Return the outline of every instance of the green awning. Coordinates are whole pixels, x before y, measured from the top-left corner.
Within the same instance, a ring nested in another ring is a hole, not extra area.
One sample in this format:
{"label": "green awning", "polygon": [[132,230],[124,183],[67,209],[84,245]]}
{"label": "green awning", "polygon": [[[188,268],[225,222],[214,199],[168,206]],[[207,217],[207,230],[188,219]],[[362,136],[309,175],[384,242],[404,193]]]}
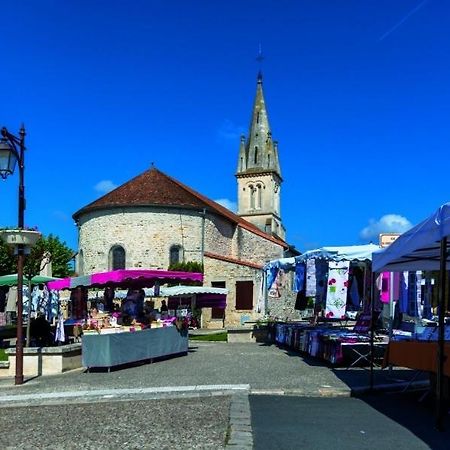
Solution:
{"label": "green awning", "polygon": [[[18,275],[13,273],[12,275],[8,275],[0,276],[0,286],[13,286],[17,285]],[[31,284],[34,285],[40,284],[44,284],[50,281],[58,280],[59,278],[36,275],[31,280]],[[29,282],[28,278],[24,275],[23,282],[26,286]]]}

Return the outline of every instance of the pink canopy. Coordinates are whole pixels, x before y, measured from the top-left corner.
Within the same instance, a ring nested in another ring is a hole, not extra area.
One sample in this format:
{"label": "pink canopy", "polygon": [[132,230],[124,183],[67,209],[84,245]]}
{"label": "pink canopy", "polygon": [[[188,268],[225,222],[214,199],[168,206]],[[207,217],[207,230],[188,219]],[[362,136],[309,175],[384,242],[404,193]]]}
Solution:
{"label": "pink canopy", "polygon": [[150,287],[154,285],[156,281],[163,283],[171,281],[182,281],[203,282],[203,273],[171,271],[161,270],[156,269],[152,270],[144,269],[129,270],[119,270],[92,274],[84,276],[68,278],[47,283],[47,288],[59,290],[75,288],[80,286],[91,287],[104,287],[108,286],[115,287],[128,287],[133,288]]}

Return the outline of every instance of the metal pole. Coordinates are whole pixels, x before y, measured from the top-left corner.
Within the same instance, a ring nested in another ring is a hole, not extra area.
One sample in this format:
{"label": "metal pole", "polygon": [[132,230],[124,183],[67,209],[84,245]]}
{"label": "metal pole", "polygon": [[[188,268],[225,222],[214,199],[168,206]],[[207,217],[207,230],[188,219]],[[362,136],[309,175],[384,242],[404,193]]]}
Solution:
{"label": "metal pole", "polygon": [[[23,280],[24,258],[24,246],[19,244],[17,248],[18,250],[18,284],[17,282],[18,290],[17,297],[18,301],[17,308],[16,362],[15,384],[19,385],[23,384],[23,316]],[[18,225],[19,229],[24,229],[24,223],[25,199],[24,176],[24,148],[25,130],[23,124],[20,130],[19,153],[19,159],[18,163],[19,173],[19,194],[18,217]]]}
{"label": "metal pole", "polygon": [[371,322],[370,331],[370,370],[369,385],[370,391],[373,391],[374,383],[374,339],[375,323],[374,319],[375,305],[375,274],[376,273],[372,272],[371,277],[371,296],[370,294],[371,302],[371,319],[370,324]]}
{"label": "metal pole", "polygon": [[445,311],[446,281],[446,270],[447,248],[447,236],[441,239],[440,250],[440,275],[439,298],[438,306],[439,314],[438,341],[437,364],[436,397],[436,426],[439,431],[445,430],[443,424],[444,412],[444,362],[446,358],[445,356],[444,337],[444,329],[445,325],[444,321]]}

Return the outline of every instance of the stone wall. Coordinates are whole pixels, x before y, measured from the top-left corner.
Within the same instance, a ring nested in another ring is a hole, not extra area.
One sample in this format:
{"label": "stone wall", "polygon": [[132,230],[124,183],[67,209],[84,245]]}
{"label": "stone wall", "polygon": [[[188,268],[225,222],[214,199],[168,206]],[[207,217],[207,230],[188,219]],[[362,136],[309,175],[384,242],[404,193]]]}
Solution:
{"label": "stone wall", "polygon": [[[228,290],[227,300],[227,304],[225,312],[225,321],[211,319],[211,308],[205,308],[202,312],[202,319],[204,327],[209,328],[220,328],[224,325],[226,327],[243,325],[245,320],[254,321],[262,316],[254,310],[257,304],[259,287],[262,274],[261,270],[212,258],[205,257],[205,274],[204,285],[211,286],[212,282],[225,282],[225,285]],[[236,310],[236,281],[253,281],[253,310]]]}
{"label": "stone wall", "polygon": [[[190,209],[162,207],[134,207],[101,210],[88,213],[79,218],[79,248],[83,263],[78,265],[80,275],[90,273],[110,270],[109,255],[111,248],[116,245],[122,246],[126,254],[126,268],[148,268],[167,269],[169,265],[170,247],[177,244],[183,249],[184,260],[202,262],[202,250],[225,257],[261,265],[270,260],[283,257],[283,247],[233,223],[216,214],[208,214]],[[204,284],[210,286],[212,281],[225,281],[229,291],[226,314],[225,326],[241,325],[241,318],[253,320],[260,316],[252,311],[236,311],[235,306],[235,282],[250,280],[254,282],[254,305],[256,305],[260,279],[262,274],[260,270],[240,264],[208,258],[204,260],[205,279]],[[211,309],[205,309],[202,322],[209,327],[222,326],[221,321],[211,320]]]}
{"label": "stone wall", "polygon": [[83,254],[83,273],[89,273],[109,270],[109,252],[113,245],[120,245],[126,250],[126,268],[152,268],[167,269],[169,265],[170,246],[177,245],[182,247],[185,260],[201,262],[203,217],[201,211],[177,210],[169,208],[147,207],[131,208],[112,209],[92,212],[80,217],[79,234],[79,248]]}
{"label": "stone wall", "polygon": [[268,297],[268,313],[271,317],[275,317],[284,320],[291,320],[300,319],[301,315],[299,311],[295,310],[296,293],[292,291],[294,272],[287,272],[282,275],[276,280],[279,282],[278,287],[279,297]]}

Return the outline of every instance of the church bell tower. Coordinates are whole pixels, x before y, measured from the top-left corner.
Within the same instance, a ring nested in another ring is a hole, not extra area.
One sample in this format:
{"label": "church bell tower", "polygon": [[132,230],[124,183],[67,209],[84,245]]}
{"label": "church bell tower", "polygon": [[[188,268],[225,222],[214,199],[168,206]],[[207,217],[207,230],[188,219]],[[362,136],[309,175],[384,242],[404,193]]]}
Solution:
{"label": "church bell tower", "polygon": [[264,99],[262,75],[260,71],[257,78],[256,95],[253,108],[248,137],[241,136],[238,165],[236,176],[238,192],[238,215],[244,218],[269,234],[285,239],[285,229],[282,223],[280,208],[280,195],[282,179],[278,155],[278,142],[273,140]]}

